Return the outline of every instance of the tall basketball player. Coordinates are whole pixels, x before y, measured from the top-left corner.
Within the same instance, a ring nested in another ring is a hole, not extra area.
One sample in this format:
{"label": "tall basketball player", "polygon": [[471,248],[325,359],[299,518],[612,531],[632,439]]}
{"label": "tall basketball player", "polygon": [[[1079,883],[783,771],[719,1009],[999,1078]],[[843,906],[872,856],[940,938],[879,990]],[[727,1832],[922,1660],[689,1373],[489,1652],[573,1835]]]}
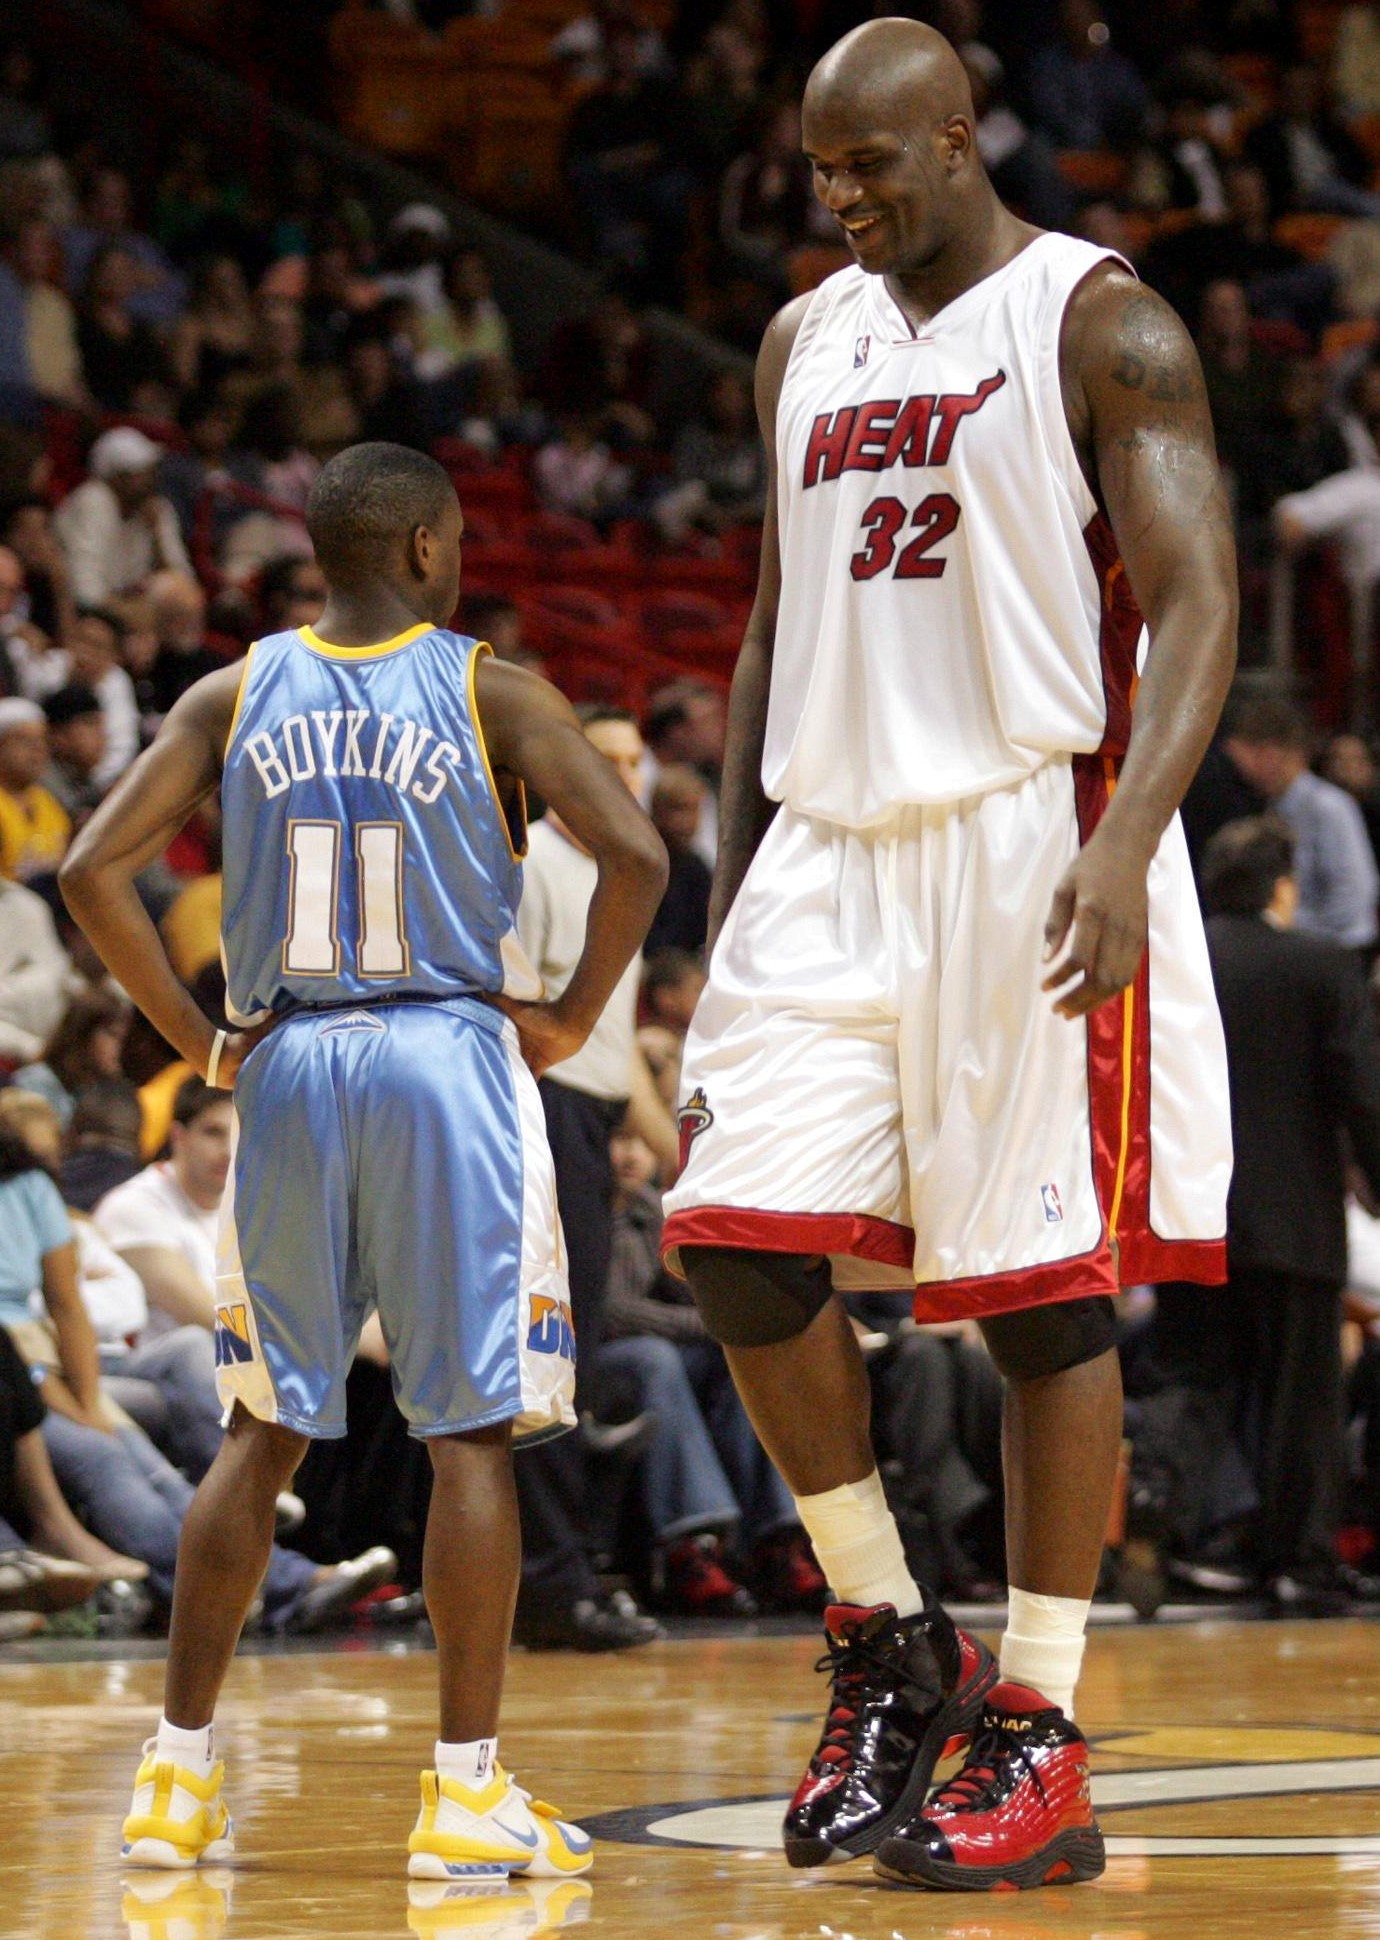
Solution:
{"label": "tall basketball player", "polygon": [[[461,512],[445,472],[430,459],[391,444],[351,447],[323,468],[308,503],[308,530],[331,591],[319,622],[259,641],[245,664],[199,682],[83,831],[62,874],[68,903],[105,962],[150,1020],[211,1085],[234,1086],[238,1141],[221,1227],[216,1338],[220,1395],[233,1412],[224,1444],[188,1512],[178,1561],[163,1716],[138,1773],[123,1848],[131,1864],[181,1868],[228,1854],[232,1834],[212,1745],[212,1712],[272,1540],[275,1503],[314,1437],[344,1434],[345,1379],[368,1308],[379,1311],[400,1407],[431,1453],[435,1477],[424,1555],[424,1592],[438,1644],[441,1730],[407,1864],[414,1877],[577,1874],[590,1865],[590,1840],[512,1784],[496,1760],[496,1722],[520,1565],[510,1439],[572,1424],[573,1349],[551,1162],[534,1075],[580,1047],[641,942],[659,900],[667,866],[657,835],[554,688],[445,629],[459,589]],[[175,977],[132,881],[219,783],[224,825],[224,943],[233,1034],[216,1033]],[[553,805],[598,863],[584,951],[560,1000],[545,1004],[514,933],[525,841],[524,783]]]}
{"label": "tall basketball player", "polygon": [[[1072,1704],[1123,1422],[1111,1298],[1121,1280],[1221,1279],[1230,1150],[1223,1041],[1176,807],[1216,722],[1235,660],[1235,559],[1198,359],[1178,318],[1108,253],[1021,222],[997,201],[977,151],[967,78],[948,43],[916,23],[886,18],[857,29],[825,55],[807,85],[803,130],[817,195],[841,223],[856,262],[778,314],[759,358],[757,398],[773,476],[758,592],[733,686],[714,913],[721,929],[684,1060],[686,1171],[669,1197],[665,1241],[729,1359],[751,1417],[788,1482],[838,1600],[826,1619],[834,1686],[823,1735],[785,1819],[786,1855],[799,1866],[873,1852],[886,1875],[937,1887],[1027,1886],[1096,1875],[1104,1864]],[[873,1461],[865,1375],[839,1290],[911,1283],[920,1320],[975,1317],[1005,1378],[1010,1611],[999,1666],[911,1579]],[[935,1760],[967,1738],[967,1766],[926,1805]]]}

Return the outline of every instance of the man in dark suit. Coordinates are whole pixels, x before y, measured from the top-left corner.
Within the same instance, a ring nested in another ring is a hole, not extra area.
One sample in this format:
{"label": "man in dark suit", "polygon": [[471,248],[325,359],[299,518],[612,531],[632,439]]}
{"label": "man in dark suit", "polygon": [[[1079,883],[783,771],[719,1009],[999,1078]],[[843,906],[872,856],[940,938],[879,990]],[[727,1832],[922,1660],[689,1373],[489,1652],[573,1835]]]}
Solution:
{"label": "man in dark suit", "polygon": [[1197,1383],[1229,1394],[1239,1438],[1253,1469],[1260,1501],[1253,1560],[1278,1609],[1301,1614],[1336,1614],[1373,1588],[1339,1566],[1335,1545],[1342,1477],[1341,1290],[1346,1278],[1345,1169],[1348,1149],[1374,1191],[1380,1191],[1380,1045],[1362,973],[1352,951],[1290,928],[1296,901],[1292,833],[1280,817],[1264,816],[1229,823],[1213,837],[1204,854],[1202,876],[1209,949],[1225,1031],[1231,1084],[1235,1171],[1228,1204],[1229,1285],[1219,1293],[1184,1287],[1161,1287],[1156,1324],[1158,1355]]}

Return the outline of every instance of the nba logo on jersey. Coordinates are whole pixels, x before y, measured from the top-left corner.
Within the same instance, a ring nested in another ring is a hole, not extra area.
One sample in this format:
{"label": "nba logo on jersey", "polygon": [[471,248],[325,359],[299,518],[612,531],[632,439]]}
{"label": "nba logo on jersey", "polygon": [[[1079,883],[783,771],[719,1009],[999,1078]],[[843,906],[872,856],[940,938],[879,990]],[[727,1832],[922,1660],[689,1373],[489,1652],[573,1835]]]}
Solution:
{"label": "nba logo on jersey", "polygon": [[1060,1196],[1056,1184],[1048,1183],[1041,1186],[1041,1194],[1046,1222],[1051,1223],[1061,1223],[1064,1218]]}
{"label": "nba logo on jersey", "polygon": [[853,364],[854,369],[863,368],[867,363],[870,351],[871,335],[861,335],[856,341]]}

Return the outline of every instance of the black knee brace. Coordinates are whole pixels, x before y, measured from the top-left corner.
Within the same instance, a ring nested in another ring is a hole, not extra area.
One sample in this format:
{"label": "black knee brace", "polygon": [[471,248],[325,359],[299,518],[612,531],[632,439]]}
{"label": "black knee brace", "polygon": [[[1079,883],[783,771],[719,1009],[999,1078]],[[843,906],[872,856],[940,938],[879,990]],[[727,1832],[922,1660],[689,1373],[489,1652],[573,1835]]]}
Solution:
{"label": "black knee brace", "polygon": [[725,1247],[682,1245],[679,1250],[681,1266],[710,1336],[723,1345],[733,1347],[766,1346],[790,1339],[805,1331],[833,1292],[830,1266],[825,1258]]}
{"label": "black knee brace", "polygon": [[1116,1329],[1113,1301],[1107,1296],[1072,1299],[985,1318],[979,1323],[986,1345],[999,1371],[1008,1380],[1027,1380],[1055,1374],[1101,1356],[1115,1345]]}

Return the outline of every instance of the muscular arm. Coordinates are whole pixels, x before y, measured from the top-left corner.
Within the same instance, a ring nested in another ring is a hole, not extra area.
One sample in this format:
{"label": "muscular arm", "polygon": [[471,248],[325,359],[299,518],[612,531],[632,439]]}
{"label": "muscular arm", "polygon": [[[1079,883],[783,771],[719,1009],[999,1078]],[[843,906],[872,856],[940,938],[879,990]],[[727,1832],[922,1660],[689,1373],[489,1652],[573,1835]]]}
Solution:
{"label": "muscular arm", "polygon": [[1199,360],[1184,326],[1168,304],[1119,270],[1091,276],[1068,305],[1061,348],[1061,374],[1069,423],[1088,477],[1113,528],[1131,587],[1149,628],[1150,648],[1137,695],[1129,747],[1112,803],[1054,897],[1046,932],[1047,957],[1070,945],[1044,985],[1060,992],[1055,1007],[1072,1018],[1107,1000],[1135,978],[1147,933],[1146,876],[1156,848],[1207,748],[1235,669],[1237,609],[1235,548]]}
{"label": "muscular arm", "polygon": [[485,657],[476,673],[476,695],[490,757],[496,768],[520,779],[547,802],[596,863],[598,876],[587,919],[585,943],[579,962],[560,997],[548,1005],[504,1004],[517,1021],[527,1059],[538,1072],[572,1055],[582,1045],[642,943],[664,891],[669,866],[661,839],[610,763],[586,738],[569,703],[548,683],[520,668]]}
{"label": "muscular arm", "polygon": [[719,845],[709,910],[708,946],[711,950],[775,809],[762,788],[761,771],[776,621],[781,588],[776,451],[776,413],[789,355],[811,298],[808,294],[783,307],[769,326],[758,356],[755,385],[758,420],[766,451],[768,473],[762,547],[756,592],[731,686],[719,811]]}
{"label": "muscular arm", "polygon": [[[200,802],[215,790],[240,682],[240,668],[226,668],[197,683],[174,705],[153,743],[117,783],[76,838],[58,874],[67,906],[107,967],[145,1016],[197,1071],[205,1074],[216,1029],[175,976],[158,933],[133,888],[136,875],[166,848]],[[243,1034],[235,1034],[221,1063],[226,1083],[233,1077]]]}

